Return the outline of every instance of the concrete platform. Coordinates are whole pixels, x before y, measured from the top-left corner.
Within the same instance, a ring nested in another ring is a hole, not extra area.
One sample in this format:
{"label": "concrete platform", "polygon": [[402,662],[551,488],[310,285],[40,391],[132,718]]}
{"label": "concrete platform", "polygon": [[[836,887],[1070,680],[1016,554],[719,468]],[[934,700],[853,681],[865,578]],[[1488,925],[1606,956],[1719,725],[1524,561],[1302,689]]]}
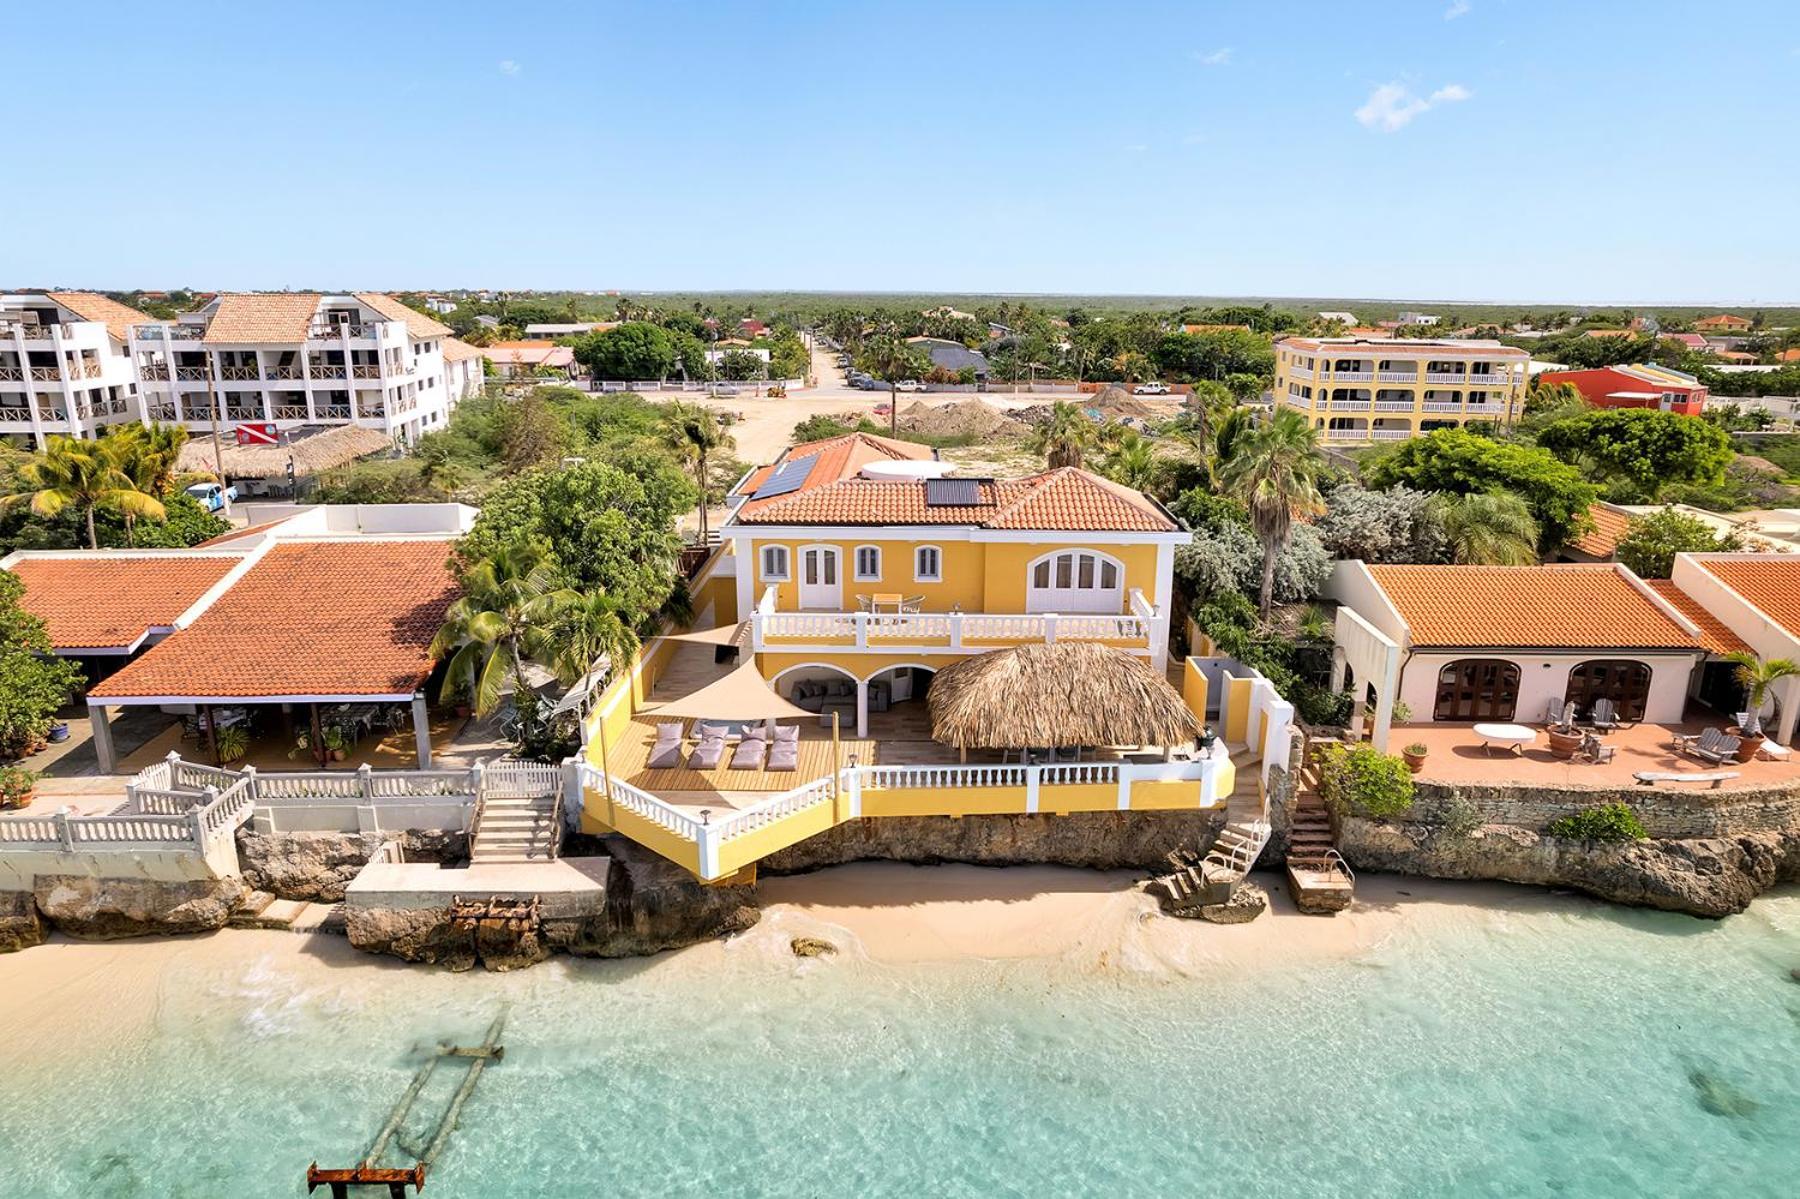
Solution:
{"label": "concrete platform", "polygon": [[435,864],[372,862],[346,888],[345,907],[359,909],[416,910],[448,908],[454,898],[476,899],[539,896],[543,916],[551,918],[591,915],[604,910],[610,857],[562,858],[542,863],[490,863],[449,869]]}

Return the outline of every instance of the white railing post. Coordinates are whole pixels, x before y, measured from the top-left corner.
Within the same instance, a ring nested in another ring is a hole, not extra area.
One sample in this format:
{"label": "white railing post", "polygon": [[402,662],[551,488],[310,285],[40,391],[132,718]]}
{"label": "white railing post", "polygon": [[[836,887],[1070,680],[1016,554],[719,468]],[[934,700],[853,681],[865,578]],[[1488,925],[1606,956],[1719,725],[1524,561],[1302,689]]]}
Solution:
{"label": "white railing post", "polygon": [[846,772],[848,779],[848,798],[847,811],[849,818],[860,818],[862,813],[862,789],[864,769],[854,764],[854,755],[852,755],[853,762]]}
{"label": "white railing post", "polygon": [[1057,639],[1058,615],[1053,612],[1044,614],[1043,618],[1044,638],[1046,644],[1055,644]]}
{"label": "white railing post", "polygon": [[68,852],[73,852],[74,846],[72,831],[69,826],[69,818],[70,808],[65,806],[58,809],[52,814],[51,821],[57,836],[64,850]]}
{"label": "white railing post", "polygon": [[960,652],[963,648],[963,613],[959,611],[954,611],[949,614],[949,634],[951,650]]}
{"label": "white railing post", "polygon": [[869,614],[859,611],[852,614],[855,633],[855,643],[858,649],[866,649],[868,644],[868,622]]}
{"label": "white railing post", "polygon": [[204,852],[206,845],[206,833],[204,825],[204,818],[217,802],[220,793],[216,786],[208,785],[203,790],[203,800],[200,805],[190,810],[188,817],[191,824],[193,840],[197,849]]}
{"label": "white railing post", "polygon": [[1026,813],[1035,814],[1039,811],[1041,776],[1042,767],[1035,765],[1029,765],[1025,767]]}
{"label": "white railing post", "polygon": [[258,801],[259,795],[256,768],[252,765],[246,765],[241,772],[246,782],[246,794],[253,804]]}
{"label": "white railing post", "polygon": [[584,807],[584,797],[582,788],[580,762],[577,757],[573,756],[565,759],[562,765],[563,806],[565,819],[570,827],[570,831],[580,831],[580,815]]}
{"label": "white railing post", "polygon": [[1118,771],[1117,798],[1117,808],[1122,811],[1130,809],[1130,792],[1132,783],[1125,763],[1120,763]]}
{"label": "white railing post", "polygon": [[703,814],[696,838],[701,879],[710,880],[719,876],[719,851],[715,831],[710,825],[708,816]]}

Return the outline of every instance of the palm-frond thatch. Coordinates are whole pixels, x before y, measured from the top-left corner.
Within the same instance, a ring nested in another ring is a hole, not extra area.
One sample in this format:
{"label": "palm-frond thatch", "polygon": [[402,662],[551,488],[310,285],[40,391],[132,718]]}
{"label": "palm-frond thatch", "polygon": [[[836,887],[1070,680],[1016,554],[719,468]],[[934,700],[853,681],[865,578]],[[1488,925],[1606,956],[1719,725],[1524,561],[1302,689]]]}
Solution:
{"label": "palm-frond thatch", "polygon": [[1193,740],[1202,728],[1179,694],[1141,658],[1109,646],[1081,641],[1023,646],[973,655],[938,672],[928,694],[934,740],[961,748],[1013,748],[1115,745],[1175,746]]}
{"label": "palm-frond thatch", "polygon": [[[393,439],[381,430],[359,425],[302,426],[288,430],[283,445],[237,445],[228,439],[222,446],[226,475],[233,479],[278,479],[284,477],[291,457],[298,476],[310,476],[377,453],[392,451]],[[216,474],[212,443],[205,434],[194,435],[182,448],[178,466],[179,471]]]}

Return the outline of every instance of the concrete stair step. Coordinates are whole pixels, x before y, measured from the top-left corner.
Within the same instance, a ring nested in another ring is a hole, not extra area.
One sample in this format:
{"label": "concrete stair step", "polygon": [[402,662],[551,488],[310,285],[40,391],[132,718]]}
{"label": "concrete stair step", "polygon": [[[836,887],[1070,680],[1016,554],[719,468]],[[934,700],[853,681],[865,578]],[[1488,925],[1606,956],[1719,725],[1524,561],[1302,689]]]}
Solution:
{"label": "concrete stair step", "polygon": [[479,853],[472,856],[472,862],[480,864],[535,863],[549,862],[555,860],[548,851],[527,853],[501,852]]}
{"label": "concrete stair step", "polygon": [[271,893],[254,889],[245,895],[228,917],[228,927],[245,928],[260,926],[254,922],[275,902],[275,896]]}

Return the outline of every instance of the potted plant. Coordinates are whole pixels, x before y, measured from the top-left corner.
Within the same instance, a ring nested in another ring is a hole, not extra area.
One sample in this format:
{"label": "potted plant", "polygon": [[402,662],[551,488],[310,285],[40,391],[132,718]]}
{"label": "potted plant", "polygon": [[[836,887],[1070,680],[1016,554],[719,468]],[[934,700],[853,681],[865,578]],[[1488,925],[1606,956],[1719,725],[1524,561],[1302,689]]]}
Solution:
{"label": "potted plant", "polygon": [[1737,761],[1748,762],[1759,752],[1764,738],[1761,720],[1761,711],[1774,685],[1782,679],[1800,674],[1800,663],[1784,658],[1764,659],[1749,651],[1737,651],[1726,656],[1736,667],[1733,678],[1747,691],[1745,719],[1739,731],[1741,740],[1737,754]]}
{"label": "potted plant", "polygon": [[343,730],[337,726],[332,726],[324,729],[323,744],[333,761],[341,761],[345,759],[347,752],[347,743]]}
{"label": "potted plant", "polygon": [[219,760],[225,764],[242,760],[248,751],[249,739],[247,732],[243,727],[235,725],[218,730],[215,736],[215,747]]}
{"label": "potted plant", "polygon": [[1583,736],[1573,720],[1574,704],[1564,704],[1557,719],[1549,724],[1546,731],[1552,756],[1560,760],[1572,761],[1583,742]]}
{"label": "potted plant", "polygon": [[1428,752],[1428,748],[1424,743],[1416,741],[1402,748],[1402,756],[1409,770],[1415,774],[1419,773],[1425,763]]}
{"label": "potted plant", "polygon": [[34,796],[38,775],[30,770],[15,766],[0,767],[0,807],[22,808],[31,802]]}
{"label": "potted plant", "polygon": [[48,735],[48,741],[52,743],[61,743],[67,740],[70,734],[69,724],[65,721],[55,721],[49,726]]}

